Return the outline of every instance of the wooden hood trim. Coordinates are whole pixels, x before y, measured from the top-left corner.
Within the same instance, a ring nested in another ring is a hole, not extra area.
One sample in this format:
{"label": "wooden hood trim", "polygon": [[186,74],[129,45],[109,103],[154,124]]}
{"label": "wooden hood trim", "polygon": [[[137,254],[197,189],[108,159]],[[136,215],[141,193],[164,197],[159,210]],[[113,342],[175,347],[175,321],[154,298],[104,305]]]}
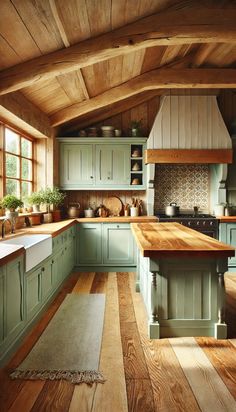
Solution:
{"label": "wooden hood trim", "polygon": [[145,164],[163,163],[180,164],[206,163],[210,164],[227,163],[232,163],[233,157],[233,149],[147,149],[145,152]]}

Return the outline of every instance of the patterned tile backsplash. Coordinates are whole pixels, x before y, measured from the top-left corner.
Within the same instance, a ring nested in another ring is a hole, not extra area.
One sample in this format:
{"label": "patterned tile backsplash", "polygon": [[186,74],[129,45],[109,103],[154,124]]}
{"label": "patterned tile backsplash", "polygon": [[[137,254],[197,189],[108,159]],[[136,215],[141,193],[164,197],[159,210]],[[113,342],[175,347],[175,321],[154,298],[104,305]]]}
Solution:
{"label": "patterned tile backsplash", "polygon": [[204,164],[198,164],[194,165],[155,165],[155,192],[154,209],[155,213],[163,209],[171,202],[175,202],[179,205],[181,209],[193,209],[193,206],[198,206],[200,210],[209,210],[209,166]]}

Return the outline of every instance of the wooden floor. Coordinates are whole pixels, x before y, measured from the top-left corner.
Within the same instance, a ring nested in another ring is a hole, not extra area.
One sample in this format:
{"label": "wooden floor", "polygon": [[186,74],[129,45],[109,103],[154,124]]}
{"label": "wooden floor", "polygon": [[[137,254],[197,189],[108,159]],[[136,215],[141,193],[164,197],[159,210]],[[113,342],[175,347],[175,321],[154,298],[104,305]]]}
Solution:
{"label": "wooden floor", "polygon": [[[88,412],[123,412],[127,411],[144,412],[160,411],[165,412],[195,412],[199,411],[210,412],[236,411],[236,276],[226,276],[227,302],[227,317],[229,324],[230,339],[218,341],[211,338],[178,338],[155,340],[148,340],[146,330],[146,315],[141,296],[134,292],[134,275],[130,273],[73,273],[45,314],[6,367],[0,371],[0,411],[23,412],[33,411]],[[105,384],[94,384],[90,387],[85,384],[75,386],[65,381],[26,381],[9,379],[9,371],[21,362],[37,340],[68,292],[80,293],[106,293],[106,308],[100,364],[100,369],[106,379]]]}

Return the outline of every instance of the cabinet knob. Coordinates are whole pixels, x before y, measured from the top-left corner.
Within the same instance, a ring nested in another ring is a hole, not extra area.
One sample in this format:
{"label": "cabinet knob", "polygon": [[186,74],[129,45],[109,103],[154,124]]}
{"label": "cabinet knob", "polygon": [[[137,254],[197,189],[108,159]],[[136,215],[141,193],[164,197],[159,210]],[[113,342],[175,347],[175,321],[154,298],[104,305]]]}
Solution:
{"label": "cabinet knob", "polygon": [[93,176],[90,176],[91,179],[93,179]]}
{"label": "cabinet knob", "polygon": [[119,226],[121,225],[117,225],[117,228],[121,227]]}
{"label": "cabinet knob", "polygon": [[43,273],[45,270],[45,268],[43,266],[41,270],[42,270]]}
{"label": "cabinet knob", "polygon": [[108,180],[110,180],[110,177],[108,175]]}
{"label": "cabinet knob", "polygon": [[54,262],[54,260],[52,260],[52,265]]}

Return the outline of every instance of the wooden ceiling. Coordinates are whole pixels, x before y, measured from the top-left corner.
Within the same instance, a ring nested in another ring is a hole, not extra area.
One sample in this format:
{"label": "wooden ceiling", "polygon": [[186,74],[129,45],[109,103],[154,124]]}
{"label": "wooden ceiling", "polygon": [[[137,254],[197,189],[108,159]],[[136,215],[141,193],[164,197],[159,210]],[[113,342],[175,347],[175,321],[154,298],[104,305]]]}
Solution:
{"label": "wooden ceiling", "polygon": [[91,0],[1,0],[0,5],[0,73],[0,104],[4,110],[0,110],[0,114],[3,118],[5,111],[13,110],[23,112],[21,106],[27,101],[31,108],[35,107],[37,117],[40,111],[40,122],[45,122],[44,128],[39,131],[39,135],[48,135],[50,127],[60,126],[58,133],[95,123],[97,118],[101,119],[112,115],[134,106],[158,94],[164,93],[171,88],[236,88],[236,1],[221,0]]}

